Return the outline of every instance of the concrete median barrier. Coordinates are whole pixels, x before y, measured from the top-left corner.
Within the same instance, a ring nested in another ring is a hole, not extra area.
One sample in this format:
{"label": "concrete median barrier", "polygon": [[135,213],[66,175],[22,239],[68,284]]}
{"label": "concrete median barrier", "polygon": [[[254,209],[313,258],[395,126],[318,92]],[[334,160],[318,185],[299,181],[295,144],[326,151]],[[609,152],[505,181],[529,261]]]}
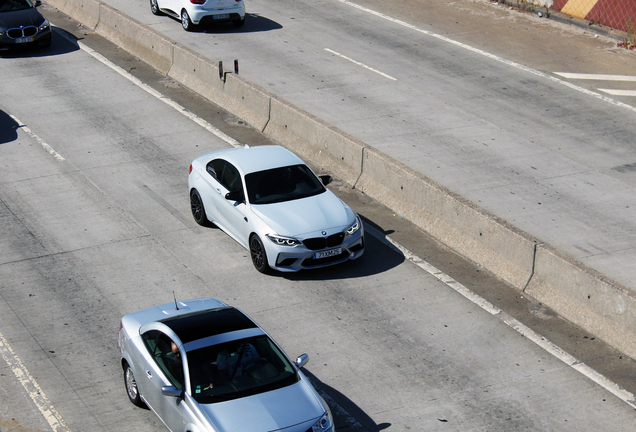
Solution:
{"label": "concrete median barrier", "polygon": [[578,326],[595,335],[636,360],[636,298],[633,292],[596,273],[518,229],[395,160],[233,73],[224,71],[220,76],[218,64],[154,31],[111,7],[96,0],[46,0],[51,4],[150,65],[245,121],[315,165],[325,170],[400,214],[449,247],[555,311]]}
{"label": "concrete median barrier", "polygon": [[534,274],[525,291],[528,295],[553,309],[561,316],[606,342],[636,360],[636,296],[626,288],[612,281],[547,245],[540,245],[537,250]]}
{"label": "concrete median barrier", "polygon": [[356,188],[373,197],[415,224],[440,241],[472,261],[479,264],[519,289],[523,288],[532,273],[535,240],[531,237],[415,171],[374,149],[365,149],[362,174]]}
{"label": "concrete median barrier", "polygon": [[92,30],[94,30],[99,22],[100,7],[103,3],[98,0],[46,0],[46,3],[51,5],[73,18]]}
{"label": "concrete median barrier", "polygon": [[151,29],[108,5],[102,3],[100,10],[99,22],[94,31],[116,44],[125,48],[129,52],[163,73],[167,73],[172,65],[173,51],[174,41]]}

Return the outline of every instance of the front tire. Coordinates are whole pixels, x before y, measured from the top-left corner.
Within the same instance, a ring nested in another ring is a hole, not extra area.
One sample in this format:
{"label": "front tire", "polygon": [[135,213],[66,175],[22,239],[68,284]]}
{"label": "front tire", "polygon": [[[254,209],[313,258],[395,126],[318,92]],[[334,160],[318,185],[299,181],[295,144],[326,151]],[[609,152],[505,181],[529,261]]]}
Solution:
{"label": "front tire", "polygon": [[202,226],[208,226],[211,224],[207,218],[204,205],[200,195],[196,189],[193,189],[190,194],[191,207],[191,211],[194,219],[196,223]]}
{"label": "front tire", "polygon": [[150,5],[151,11],[153,14],[158,16],[163,15],[163,14],[159,8],[157,0],[150,0]]}
{"label": "front tire", "polygon": [[182,25],[185,31],[190,31],[194,30],[195,25],[192,22],[189,16],[189,15],[185,9],[183,9],[181,13],[181,19]]}
{"label": "front tire", "polygon": [[141,398],[132,369],[130,367],[127,363],[124,369],[124,378],[126,389],[127,394],[130,401],[135,405],[139,407],[143,407],[144,403]]}
{"label": "front tire", "polygon": [[255,234],[250,237],[249,245],[250,247],[250,253],[253,264],[257,271],[261,273],[265,274],[269,273],[271,269],[269,266],[265,249],[258,235]]}

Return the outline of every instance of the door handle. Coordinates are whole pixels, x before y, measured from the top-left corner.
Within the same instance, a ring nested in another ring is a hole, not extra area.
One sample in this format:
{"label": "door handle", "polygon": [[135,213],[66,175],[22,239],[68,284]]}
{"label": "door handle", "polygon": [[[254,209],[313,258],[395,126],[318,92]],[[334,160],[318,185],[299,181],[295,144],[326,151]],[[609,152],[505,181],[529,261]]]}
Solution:
{"label": "door handle", "polygon": [[147,377],[150,379],[152,379],[152,374],[148,369],[146,372]]}

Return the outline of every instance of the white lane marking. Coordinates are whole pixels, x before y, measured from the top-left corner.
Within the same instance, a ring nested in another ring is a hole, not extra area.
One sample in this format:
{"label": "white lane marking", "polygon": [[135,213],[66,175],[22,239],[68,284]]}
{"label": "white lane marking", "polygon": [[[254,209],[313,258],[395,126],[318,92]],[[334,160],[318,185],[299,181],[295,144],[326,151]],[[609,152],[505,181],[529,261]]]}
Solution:
{"label": "white lane marking", "polygon": [[412,262],[490,314],[497,316],[510,327],[570,367],[582,374],[632,407],[636,410],[636,397],[631,393],[621,388],[616,384],[564,351],[544,337],[538,334],[531,329],[467,288],[452,278],[414,254],[373,227],[365,226],[365,231],[390,248],[401,254],[408,260]]}
{"label": "white lane marking", "polygon": [[381,18],[410,29],[415,31],[438,39],[507,65],[541,77],[556,83],[563,85],[572,89],[614,105],[623,108],[636,112],[636,108],[599,93],[586,89],[563,80],[551,75],[514,62],[484,51],[435,33],[419,28],[415,26],[373,10],[354,3],[349,0],[336,0],[342,3],[353,7]]}
{"label": "white lane marking", "polygon": [[73,39],[69,36],[62,32],[61,35],[71,42],[76,43],[83,51],[110,68],[137,86],[174,109],[224,141],[234,147],[244,147],[241,143],[223,132],[177,103],[166,97],[159,92],[135,77],[110,61],[103,56],[81,42]]}
{"label": "white lane marking", "polygon": [[612,81],[621,81],[625,82],[636,81],[636,76],[622,75],[598,74],[571,73],[563,72],[554,72],[555,74],[563,77],[569,79],[589,80]]}
{"label": "white lane marking", "polygon": [[65,161],[65,159],[47,143],[34,133],[22,122],[14,116],[10,115],[11,118],[17,123],[19,128],[23,130],[30,136],[42,145],[42,147],[59,161]]}
{"label": "white lane marking", "polygon": [[636,96],[636,90],[628,90],[608,89],[601,89],[599,88],[598,90],[614,95],[619,96]]}
{"label": "white lane marking", "polygon": [[370,67],[360,62],[354,60],[344,55],[332,50],[328,48],[325,48],[325,51],[329,52],[340,57],[353,63],[385,77],[392,80],[397,81],[397,79],[391,76]]}
{"label": "white lane marking", "polygon": [[64,420],[47,397],[42,389],[31,375],[20,359],[8,343],[4,337],[0,332],[0,354],[35,404],[54,432],[70,431],[69,430]]}

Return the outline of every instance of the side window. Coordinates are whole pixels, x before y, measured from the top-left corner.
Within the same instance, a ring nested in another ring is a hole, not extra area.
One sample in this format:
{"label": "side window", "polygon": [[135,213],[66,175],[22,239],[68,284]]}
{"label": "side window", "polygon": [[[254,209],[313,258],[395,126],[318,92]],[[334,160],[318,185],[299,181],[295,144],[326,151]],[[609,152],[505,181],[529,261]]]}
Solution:
{"label": "side window", "polygon": [[142,335],[143,340],[150,353],[157,365],[176,388],[180,390],[184,389],[184,379],[183,366],[179,351],[176,349],[176,343],[173,348],[173,342],[169,337],[157,330],[151,330]]}
{"label": "side window", "polygon": [[207,172],[215,178],[220,181],[225,163],[225,161],[221,159],[216,159],[207,164]]}
{"label": "side window", "polygon": [[218,180],[231,192],[242,191],[242,183],[240,175],[238,171],[231,163],[225,162],[225,165],[223,169],[222,175]]}

